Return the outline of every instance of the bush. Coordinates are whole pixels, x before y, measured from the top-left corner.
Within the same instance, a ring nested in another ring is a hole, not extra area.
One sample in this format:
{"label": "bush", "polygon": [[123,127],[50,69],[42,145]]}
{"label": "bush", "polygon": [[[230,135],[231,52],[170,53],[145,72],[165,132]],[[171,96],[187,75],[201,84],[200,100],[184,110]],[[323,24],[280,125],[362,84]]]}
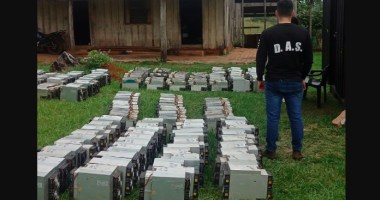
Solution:
{"label": "bush", "polygon": [[91,69],[97,68],[101,68],[104,64],[113,62],[112,61],[112,58],[106,53],[101,51],[93,50],[89,52],[87,57],[85,58],[84,59],[84,63],[86,66],[87,67]]}

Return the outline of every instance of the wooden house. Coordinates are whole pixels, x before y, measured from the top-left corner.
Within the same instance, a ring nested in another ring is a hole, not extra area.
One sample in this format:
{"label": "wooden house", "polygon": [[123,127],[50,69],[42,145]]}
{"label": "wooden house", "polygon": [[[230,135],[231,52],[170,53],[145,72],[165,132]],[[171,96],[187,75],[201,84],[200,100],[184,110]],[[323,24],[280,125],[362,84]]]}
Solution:
{"label": "wooden house", "polygon": [[37,15],[38,27],[43,33],[48,33],[60,30],[67,30],[67,44],[71,48],[85,45],[91,48],[99,48],[104,47],[129,49],[151,49],[160,51],[165,50],[174,50],[174,52],[188,49],[199,50],[202,54],[228,52],[233,46],[235,22],[235,0],[37,0]]}

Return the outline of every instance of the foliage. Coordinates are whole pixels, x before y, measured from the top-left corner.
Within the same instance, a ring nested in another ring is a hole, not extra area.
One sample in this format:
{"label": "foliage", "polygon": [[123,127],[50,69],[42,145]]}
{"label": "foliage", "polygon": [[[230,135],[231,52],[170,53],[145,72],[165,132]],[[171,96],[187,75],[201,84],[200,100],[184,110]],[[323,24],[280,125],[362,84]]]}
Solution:
{"label": "foliage", "polygon": [[97,68],[101,68],[104,64],[112,62],[113,59],[105,52],[94,50],[93,50],[89,52],[88,55],[83,61],[86,66],[91,69]]}
{"label": "foliage", "polygon": [[309,9],[312,8],[312,35],[313,47],[316,49],[320,49],[322,46],[322,38],[323,16],[323,1],[321,0],[316,0],[311,4],[310,5],[310,0],[298,0],[297,5],[297,18],[299,19],[300,25],[305,27],[305,28],[309,29]]}

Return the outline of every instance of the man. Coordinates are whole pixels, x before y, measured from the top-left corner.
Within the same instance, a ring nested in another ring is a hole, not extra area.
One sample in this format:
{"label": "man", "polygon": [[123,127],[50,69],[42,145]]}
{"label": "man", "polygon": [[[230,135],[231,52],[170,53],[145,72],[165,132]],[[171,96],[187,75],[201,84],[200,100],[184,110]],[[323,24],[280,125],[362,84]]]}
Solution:
{"label": "man", "polygon": [[[278,131],[281,108],[281,101],[284,97],[289,120],[291,125],[292,139],[292,146],[293,152],[291,157],[295,160],[300,160],[304,157],[301,152],[302,148],[303,131],[302,106],[303,91],[306,87],[304,80],[311,68],[313,58],[311,40],[308,32],[306,29],[291,23],[291,19],[294,14],[292,0],[279,0],[275,14],[278,20],[278,24],[267,29],[262,32],[256,56],[256,68],[259,91],[265,91],[267,123],[266,149],[262,155],[271,159],[276,159],[276,142],[278,138]],[[262,79],[265,71],[265,85]]]}

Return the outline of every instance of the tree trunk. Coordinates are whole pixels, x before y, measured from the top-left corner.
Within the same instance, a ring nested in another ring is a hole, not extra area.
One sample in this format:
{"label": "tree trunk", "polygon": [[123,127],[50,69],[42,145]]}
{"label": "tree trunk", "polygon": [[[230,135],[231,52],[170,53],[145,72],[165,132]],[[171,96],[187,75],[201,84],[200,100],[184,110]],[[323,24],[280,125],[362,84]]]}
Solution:
{"label": "tree trunk", "polygon": [[312,9],[314,0],[309,0],[309,29],[310,37],[312,37]]}

